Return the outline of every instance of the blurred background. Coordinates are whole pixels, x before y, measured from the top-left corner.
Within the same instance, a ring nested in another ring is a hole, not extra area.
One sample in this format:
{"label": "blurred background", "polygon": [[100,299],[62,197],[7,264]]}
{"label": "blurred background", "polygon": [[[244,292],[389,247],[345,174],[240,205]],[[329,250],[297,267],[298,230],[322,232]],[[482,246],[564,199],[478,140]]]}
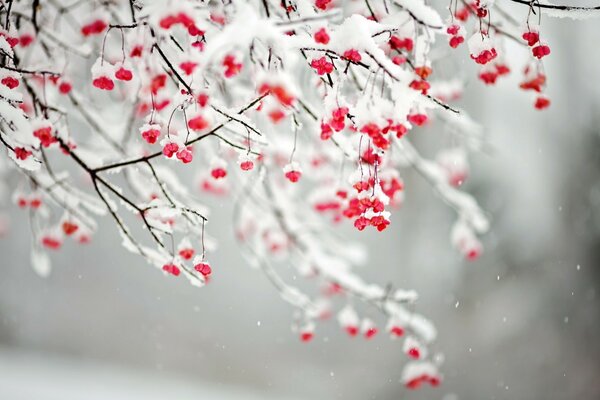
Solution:
{"label": "blurred background", "polygon": [[[485,253],[477,262],[467,263],[449,245],[450,228],[455,216],[417,175],[407,169],[403,174],[407,186],[405,206],[393,214],[391,227],[382,233],[342,231],[370,246],[370,262],[359,272],[368,279],[419,291],[418,311],[434,321],[440,333],[433,349],[444,354],[442,387],[410,392],[399,381],[405,358],[400,345],[381,335],[370,341],[347,338],[333,322],[319,325],[316,340],[304,345],[290,330],[292,311],[261,273],[250,268],[238,252],[229,223],[211,224],[211,234],[220,239],[220,249],[210,257],[216,271],[212,283],[200,290],[179,279],[169,279],[123,249],[113,221],[103,219],[100,231],[88,247],[66,244],[65,249],[52,255],[54,270],[46,280],[35,275],[29,264],[30,234],[25,214],[11,205],[10,231],[0,239],[0,398],[9,400],[132,399],[526,399],[600,399],[599,289],[600,233],[600,63],[598,20],[573,21],[544,19],[542,27],[553,53],[545,60],[551,109],[540,113],[533,108],[533,98],[517,88],[527,56],[521,48],[507,42],[513,74],[493,87],[483,87],[466,55],[460,63],[470,81],[461,106],[485,127],[490,150],[472,157],[472,172],[463,189],[475,195],[494,222],[490,233],[484,237]],[[415,145],[428,157],[440,137],[434,127],[414,133]],[[230,221],[232,205],[210,200],[213,220]]]}

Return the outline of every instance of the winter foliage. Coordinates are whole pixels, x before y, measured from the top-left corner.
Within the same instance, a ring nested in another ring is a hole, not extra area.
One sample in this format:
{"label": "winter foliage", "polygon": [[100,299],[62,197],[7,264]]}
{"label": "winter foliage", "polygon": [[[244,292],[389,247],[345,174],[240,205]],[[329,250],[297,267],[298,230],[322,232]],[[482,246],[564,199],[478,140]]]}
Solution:
{"label": "winter foliage", "polygon": [[[344,333],[369,339],[382,332],[400,341],[408,361],[400,377],[408,388],[441,384],[440,358],[428,348],[438,335],[432,323],[414,311],[416,292],[366,282],[353,268],[367,260],[361,245],[340,238],[337,226],[349,224],[358,230],[385,231],[400,211],[406,189],[401,172],[410,167],[426,180],[441,200],[456,212],[456,221],[449,229],[449,244],[470,261],[484,253],[480,238],[491,226],[487,215],[461,186],[469,176],[469,155],[482,147],[482,129],[465,112],[451,104],[463,94],[464,74],[436,68],[448,57],[465,58],[478,68],[477,79],[490,86],[509,73],[522,73],[520,90],[532,93],[532,110],[549,108],[543,62],[552,53],[542,29],[545,16],[583,18],[598,14],[598,8],[561,6],[546,1],[504,0],[447,1],[401,0],[261,0],[239,1],[150,0],[140,1],[23,0],[0,2],[0,139],[5,157],[0,158],[0,193],[26,212],[14,218],[29,219],[32,235],[31,264],[40,277],[51,273],[51,255],[69,239],[83,244],[93,241],[100,216],[112,220],[125,248],[171,278],[186,279],[193,285],[204,286],[220,269],[209,262],[218,240],[210,236],[211,223],[223,224],[231,221],[213,221],[201,199],[211,196],[226,198],[234,204],[233,229],[249,264],[263,272],[295,311],[294,329],[301,341],[310,342],[318,333],[318,323],[329,318],[337,322]],[[452,144],[429,160],[410,142],[425,124],[453,134]],[[512,65],[505,42],[516,41],[530,59],[527,65]],[[279,271],[287,266],[306,279],[306,288],[287,282]]]}

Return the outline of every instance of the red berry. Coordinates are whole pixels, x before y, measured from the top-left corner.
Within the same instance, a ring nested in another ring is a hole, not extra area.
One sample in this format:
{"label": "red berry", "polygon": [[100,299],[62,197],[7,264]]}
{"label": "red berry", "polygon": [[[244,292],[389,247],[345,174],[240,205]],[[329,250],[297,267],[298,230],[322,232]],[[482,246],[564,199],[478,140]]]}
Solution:
{"label": "red berry", "polygon": [[348,325],[350,326],[346,326],[345,329],[348,334],[349,335],[353,337],[357,335],[359,331],[358,327],[353,325]]}
{"label": "red berry", "polygon": [[360,54],[357,50],[353,49],[349,49],[344,52],[343,55],[344,58],[352,62],[357,63],[361,61],[361,56]]}
{"label": "red berry", "polygon": [[116,71],[115,75],[116,79],[124,81],[129,81],[131,80],[133,76],[132,71],[127,69],[123,67],[121,67]]}
{"label": "red berry", "polygon": [[540,44],[532,49],[533,54],[536,58],[540,59],[550,54],[550,50],[549,46]]}
{"label": "red berry", "polygon": [[219,179],[224,178],[227,174],[226,170],[223,168],[218,167],[213,169],[212,168],[211,174],[214,179]]}
{"label": "red berry", "polygon": [[56,250],[60,248],[62,244],[61,240],[57,238],[50,236],[44,236],[42,239],[42,245],[49,249]]}
{"label": "red berry", "polygon": [[410,348],[407,353],[411,358],[418,359],[420,358],[420,353],[419,349],[412,347],[414,348]]}
{"label": "red berry", "polygon": [[527,42],[530,47],[536,44],[539,40],[539,32],[530,31],[529,32],[525,32],[522,36],[523,39]]}
{"label": "red berry", "polygon": [[549,99],[545,97],[541,96],[537,98],[534,105],[536,109],[541,110],[549,107],[551,103],[550,99]]}
{"label": "red berry", "polygon": [[166,157],[171,158],[174,154],[178,152],[179,148],[178,144],[173,142],[169,142],[164,145],[163,149],[163,153]]}
{"label": "red berry", "polygon": [[208,121],[201,115],[198,115],[188,121],[188,127],[193,130],[198,131],[200,131],[208,127],[209,125]]}
{"label": "red berry", "polygon": [[314,333],[312,332],[302,332],[300,336],[301,341],[304,342],[308,342],[312,340],[314,336]]}
{"label": "red berry", "polygon": [[52,128],[50,126],[39,128],[35,130],[34,129],[33,136],[39,138],[40,142],[43,147],[49,147],[49,146],[57,141],[55,137],[52,134]]}
{"label": "red berry", "polygon": [[113,80],[105,76],[101,76],[93,80],[93,86],[94,86],[100,89],[109,91],[113,89],[114,88],[114,84]]}
{"label": "red berry", "polygon": [[396,337],[400,337],[404,335],[404,330],[402,327],[394,325],[390,329],[390,333],[391,335]]}
{"label": "red berry", "polygon": [[69,82],[63,81],[59,84],[58,89],[61,94],[67,94],[72,90],[72,86]]}
{"label": "red berry", "polygon": [[367,329],[366,333],[365,331],[365,336],[367,339],[371,339],[373,337],[378,333],[378,329],[374,327]]}
{"label": "red berry", "polygon": [[240,168],[244,171],[248,171],[253,169],[254,165],[255,164],[251,161],[247,160],[240,163]]}
{"label": "red berry", "polygon": [[4,77],[0,82],[4,85],[8,87],[10,89],[14,89],[14,88],[19,86],[19,80],[11,76],[6,76],[8,77]]}
{"label": "red berry", "polygon": [[193,248],[186,248],[179,250],[179,254],[183,259],[188,260],[192,259],[192,256],[193,258],[195,252]]}
{"label": "red berry", "polygon": [[197,272],[201,273],[204,277],[208,277],[212,272],[212,270],[209,264],[204,262],[201,262],[194,266],[194,268]]}
{"label": "red berry", "polygon": [[150,144],[152,144],[156,143],[157,139],[160,135],[160,130],[151,128],[146,130],[142,132],[142,136],[145,141]]}
{"label": "red berry", "polygon": [[178,276],[180,275],[180,271],[179,267],[172,263],[167,264],[163,265],[162,269],[169,274],[176,276]]}
{"label": "red berry", "polygon": [[186,75],[191,75],[198,64],[194,62],[188,61],[187,62],[183,62],[179,65]]}
{"label": "red berry", "polygon": [[316,42],[322,44],[328,44],[330,40],[330,37],[325,28],[321,28],[315,32],[313,36],[315,41]]}
{"label": "red berry", "polygon": [[177,153],[176,157],[180,160],[185,164],[187,164],[191,162],[193,158],[193,154],[189,149],[185,148],[177,152]]}
{"label": "red berry", "polygon": [[78,225],[74,223],[69,221],[65,221],[64,223],[63,221],[62,228],[63,232],[68,236],[72,235],[74,233],[79,229]]}
{"label": "red berry", "polygon": [[22,147],[15,147],[14,150],[15,155],[17,159],[21,160],[25,160],[33,153],[29,151]]}
{"label": "red berry", "polygon": [[295,183],[299,180],[301,176],[301,172],[292,170],[285,173],[285,176],[290,182]]}
{"label": "red berry", "polygon": [[326,57],[320,57],[322,58],[312,60],[310,65],[313,68],[317,71],[318,75],[322,75],[327,74],[333,72],[334,66],[331,62],[327,61]]}

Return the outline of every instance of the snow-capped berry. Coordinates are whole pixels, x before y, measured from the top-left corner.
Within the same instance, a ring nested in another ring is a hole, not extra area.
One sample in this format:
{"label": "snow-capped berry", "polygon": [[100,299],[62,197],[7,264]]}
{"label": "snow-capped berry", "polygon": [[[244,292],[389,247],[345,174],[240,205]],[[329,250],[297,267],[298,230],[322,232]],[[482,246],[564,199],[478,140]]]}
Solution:
{"label": "snow-capped berry", "polygon": [[486,85],[490,85],[495,84],[498,77],[498,72],[494,69],[492,70],[481,70],[478,76],[482,82],[483,81]]}
{"label": "snow-capped berry", "polygon": [[129,54],[129,56],[133,58],[140,57],[142,56],[144,48],[143,45],[134,45]]}
{"label": "snow-capped berry", "polygon": [[528,80],[525,81],[520,84],[520,88],[524,90],[533,90],[539,93],[540,92],[542,91],[542,87],[545,85],[546,81],[546,76],[542,73],[537,73],[539,74],[535,75]]}
{"label": "snow-capped berry", "polygon": [[180,146],[176,143],[171,141],[164,143],[162,152],[166,157],[170,158],[179,151]]}
{"label": "snow-capped berry", "polygon": [[187,164],[191,162],[193,158],[193,154],[190,147],[186,148],[184,148],[178,151],[176,155],[176,157],[180,160],[185,164]]}
{"label": "snow-capped berry", "polygon": [[360,54],[357,50],[353,49],[349,49],[344,52],[343,55],[344,58],[352,62],[356,63],[360,62],[362,58]]}
{"label": "snow-capped berry", "polygon": [[300,336],[300,340],[305,343],[311,341],[314,337],[315,325],[312,321],[307,321],[299,330]]}
{"label": "snow-capped berry", "polygon": [[542,110],[549,107],[551,103],[550,99],[546,98],[548,97],[541,96],[539,97],[537,97],[535,102],[534,107],[539,110]]}
{"label": "snow-capped berry", "polygon": [[329,62],[325,56],[322,57],[317,59],[312,60],[310,66],[315,69],[318,75],[322,75],[331,73],[334,69],[334,65],[330,62]]}
{"label": "snow-capped berry", "polygon": [[196,264],[195,263],[194,269],[205,277],[205,278],[209,276],[212,272],[212,270],[209,263],[207,262],[200,262]]}
{"label": "snow-capped berry", "polygon": [[453,25],[448,26],[446,31],[447,31],[448,34],[453,36],[458,34],[460,30],[461,26],[457,24],[453,24]]}
{"label": "snow-capped berry", "polygon": [[241,70],[243,65],[241,63],[237,62],[235,56],[230,54],[224,57],[222,64],[225,68],[224,74],[226,78],[230,78],[238,74]]}
{"label": "snow-capped berry", "polygon": [[523,32],[522,38],[527,42],[530,47],[534,46],[539,40],[539,33],[535,31],[529,31],[524,33]]}
{"label": "snow-capped berry", "polygon": [[453,244],[463,255],[468,261],[473,261],[479,258],[483,251],[483,247],[481,243],[477,238],[471,227],[463,220],[458,220],[453,226],[451,234],[451,239]]}
{"label": "snow-capped berry", "polygon": [[418,113],[413,113],[415,114],[410,114],[407,116],[407,120],[412,124],[418,126],[423,126],[428,120],[428,118],[426,114]]}
{"label": "snow-capped berry", "polygon": [[302,342],[308,342],[312,340],[314,336],[314,332],[312,332],[302,331],[300,334],[300,338]]}
{"label": "snow-capped berry", "polygon": [[320,138],[323,140],[326,140],[330,138],[333,134],[334,132],[332,128],[329,124],[323,123],[322,122],[320,126],[321,128]]}
{"label": "snow-capped berry", "polygon": [[179,276],[180,274],[180,268],[176,265],[173,263],[170,263],[163,265],[162,269],[169,274],[175,276]]}
{"label": "snow-capped berry", "polygon": [[402,373],[402,381],[407,388],[413,390],[418,389],[423,384],[429,384],[432,386],[438,386],[442,382],[436,367],[433,363],[426,361],[414,361],[408,364],[407,364]]}
{"label": "snow-capped berry", "polygon": [[193,154],[192,147],[188,146],[181,149],[177,152],[176,157],[185,164],[187,164],[191,162],[193,158]]}
{"label": "snow-capped berry", "polygon": [[195,62],[190,61],[186,61],[179,64],[179,67],[183,70],[186,75],[191,75],[197,66],[198,64]]}
{"label": "snow-capped berry", "polygon": [[14,149],[15,157],[20,160],[25,160],[30,156],[32,155],[32,152],[22,147],[15,147]]}
{"label": "snow-capped berry", "polygon": [[227,162],[218,156],[216,156],[211,160],[210,164],[211,172],[211,176],[215,179],[221,179],[225,177],[226,177],[227,173]]}
{"label": "snow-capped berry", "polygon": [[125,81],[129,81],[133,78],[133,74],[132,71],[122,66],[115,71],[115,78],[119,80]]}
{"label": "snow-capped berry", "polygon": [[532,48],[532,52],[533,56],[539,59],[540,59],[550,54],[550,49],[548,45],[544,44],[540,44],[535,47]]}
{"label": "snow-capped berry", "polygon": [[58,86],[58,89],[61,94],[69,94],[72,89],[72,85],[70,82],[66,81],[61,81]]}
{"label": "snow-capped berry", "polygon": [[299,171],[287,171],[289,172],[285,172],[285,176],[289,181],[293,183],[298,182],[301,176],[301,172]]}
{"label": "snow-capped berry", "polygon": [[487,50],[483,50],[479,53],[475,55],[471,55],[471,58],[475,60],[478,64],[486,64],[492,60],[497,56],[496,50],[494,48]]}
{"label": "snow-capped berry", "polygon": [[330,40],[330,37],[325,28],[321,28],[315,32],[313,36],[315,42],[322,44],[328,44]]}
{"label": "snow-capped berry", "polygon": [[424,80],[414,80],[410,83],[409,87],[415,90],[419,91],[423,94],[427,94],[427,93],[431,86],[430,83]]}
{"label": "snow-capped berry", "polygon": [[181,258],[185,260],[189,260],[192,259],[195,253],[195,250],[192,248],[183,248],[179,250],[178,253]]}
{"label": "snow-capped berry", "polygon": [[100,89],[109,91],[114,89],[114,83],[112,79],[107,76],[101,76],[94,79],[93,80],[93,86]]}
{"label": "snow-capped berry", "polygon": [[14,77],[10,76],[5,76],[7,77],[2,78],[0,82],[2,84],[10,89],[13,89],[19,86],[19,80]]}
{"label": "snow-capped berry", "polygon": [[188,127],[193,130],[196,131],[200,131],[205,129],[209,126],[209,122],[208,121],[202,114],[195,116],[188,120]]}
{"label": "snow-capped berry", "polygon": [[345,128],[345,120],[349,112],[348,107],[342,107],[338,107],[332,111],[331,118],[328,123],[335,131],[339,132]]}
{"label": "snow-capped berry", "polygon": [[410,358],[417,359],[424,358],[426,355],[426,350],[415,337],[411,336],[407,336],[403,344],[403,350]]}
{"label": "snow-capped berry", "polygon": [[267,114],[269,118],[274,124],[278,124],[280,122],[286,117],[286,113],[281,109],[280,108],[276,108],[267,112]]}
{"label": "snow-capped berry", "polygon": [[402,38],[401,38],[397,36],[391,36],[391,37],[388,42],[391,48],[395,50],[405,50],[409,52],[413,51],[414,44],[413,39],[408,37]]}
{"label": "snow-capped berry", "polygon": [[30,207],[34,209],[37,209],[41,207],[42,203],[42,202],[41,198],[35,196],[31,198],[30,197],[29,203]]}
{"label": "snow-capped berry", "polygon": [[484,65],[496,58],[498,55],[493,42],[487,35],[483,35],[479,32],[472,35],[468,42],[469,49],[471,58],[478,64]]}
{"label": "snow-capped berry", "polygon": [[[186,28],[191,35],[195,36],[195,32],[196,33],[202,32],[195,28],[195,20],[185,12],[181,11],[176,13],[165,15],[159,22],[159,26],[163,29],[167,30],[171,29],[175,25],[181,25]],[[190,30],[193,26],[194,28]]]}
{"label": "snow-capped berry", "polygon": [[373,321],[367,318],[366,318],[362,321],[361,326],[361,330],[366,339],[370,339],[374,337],[378,332],[378,330]]}
{"label": "snow-capped berry", "polygon": [[349,304],[339,312],[337,316],[338,322],[342,328],[346,331],[348,335],[352,336],[356,336],[359,331],[359,320],[358,316],[354,310]]}
{"label": "snow-capped berry", "polygon": [[76,223],[72,221],[67,220],[62,223],[62,230],[65,234],[65,235],[69,236],[75,233],[79,228],[79,227]]}
{"label": "snow-capped berry", "polygon": [[81,33],[85,36],[96,35],[102,33],[108,26],[108,24],[102,19],[97,19],[81,27]]}
{"label": "snow-capped berry", "polygon": [[142,137],[147,143],[152,144],[156,143],[157,140],[161,133],[161,129],[160,125],[156,124],[144,124],[140,129],[141,135]]}
{"label": "snow-capped berry", "polygon": [[506,75],[510,73],[509,67],[501,62],[495,61],[484,66],[483,66],[478,76],[486,85],[491,85],[496,83],[498,77]]}
{"label": "snow-capped berry", "polygon": [[28,33],[24,33],[26,34],[22,34],[19,38],[19,45],[22,47],[28,47],[34,40],[35,39],[33,35]]}
{"label": "snow-capped berry", "polygon": [[422,65],[424,66],[415,67],[414,70],[415,74],[416,74],[422,79],[427,79],[431,74],[433,72],[432,68],[426,65]]}
{"label": "snow-capped berry", "polygon": [[18,195],[14,197],[14,200],[16,204],[17,204],[19,208],[24,208],[28,206],[28,201],[25,197]]}
{"label": "snow-capped berry", "polygon": [[42,237],[41,242],[43,246],[49,249],[53,250],[57,250],[61,247],[62,243],[62,241],[58,236],[51,234],[47,234]]}
{"label": "snow-capped berry", "polygon": [[260,95],[268,93],[272,95],[283,105],[287,107],[292,106],[296,100],[296,96],[293,89],[289,87],[289,86],[282,82],[277,82],[280,79],[274,78],[270,79],[277,81],[275,82],[271,82],[267,81],[259,85],[259,91]]}
{"label": "snow-capped berry", "polygon": [[251,160],[247,160],[240,163],[240,168],[245,171],[253,170],[254,164]]}
{"label": "snow-capped berry", "polygon": [[389,333],[392,338],[397,338],[403,336],[405,332],[404,325],[397,317],[391,317],[388,321],[386,327],[387,332]]}
{"label": "snow-capped berry", "polygon": [[206,93],[202,92],[197,95],[197,101],[200,106],[200,107],[205,108],[208,103],[209,99],[209,95]]}
{"label": "snow-capped berry", "polygon": [[221,179],[227,176],[227,172],[224,168],[218,167],[211,169],[211,176],[215,179]]}
{"label": "snow-capped berry", "polygon": [[466,152],[462,147],[446,148],[439,152],[436,158],[437,162],[441,167],[445,173],[449,184],[456,187],[462,185],[467,178],[469,173],[469,166]]}
{"label": "snow-capped berry", "polygon": [[483,251],[483,248],[479,241],[473,241],[465,246],[464,250],[464,254],[467,260],[472,261],[474,261],[478,259],[481,255]]}
{"label": "snow-capped berry", "polygon": [[56,137],[53,134],[53,130],[51,125],[47,122],[43,121],[34,122],[33,136],[39,139],[40,143],[43,147],[48,147],[57,141]]}
{"label": "snow-capped berry", "polygon": [[241,154],[238,158],[238,163],[242,171],[249,171],[253,169],[254,168],[254,164],[253,160],[250,156],[249,154]]}
{"label": "snow-capped berry", "polygon": [[392,62],[396,65],[401,65],[405,63],[407,59],[405,57],[399,56],[395,56],[393,57],[392,58]]}
{"label": "snow-capped berry", "polygon": [[449,43],[450,47],[455,48],[456,48],[465,41],[464,37],[460,36],[452,36],[449,41]]}
{"label": "snow-capped berry", "polygon": [[415,359],[419,359],[420,357],[420,352],[418,348],[410,348],[407,353],[408,356]]}
{"label": "snow-capped berry", "polygon": [[328,7],[332,0],[315,0],[315,5],[318,9],[322,10],[326,10]]}
{"label": "snow-capped berry", "polygon": [[297,162],[291,162],[284,167],[283,170],[285,176],[290,182],[294,183],[298,182],[302,174],[302,172]]}

